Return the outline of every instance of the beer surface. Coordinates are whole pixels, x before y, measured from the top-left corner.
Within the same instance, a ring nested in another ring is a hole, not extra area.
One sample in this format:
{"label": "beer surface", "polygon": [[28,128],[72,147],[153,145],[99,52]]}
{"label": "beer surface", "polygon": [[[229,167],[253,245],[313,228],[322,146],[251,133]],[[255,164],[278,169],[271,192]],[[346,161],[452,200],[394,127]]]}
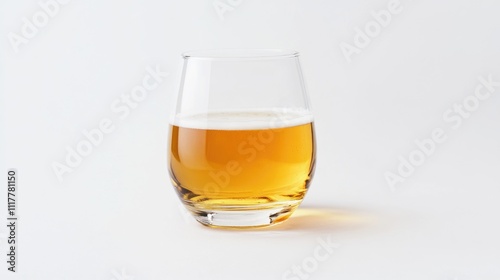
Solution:
{"label": "beer surface", "polygon": [[296,201],[300,201],[306,193],[314,169],[315,155],[315,143],[312,117],[288,113],[279,115],[275,113],[257,112],[250,113],[218,113],[211,116],[198,116],[201,121],[197,123],[195,117],[171,125],[171,141],[169,149],[169,166],[174,186],[185,203],[201,204],[205,207],[231,205],[253,205],[261,203]]}

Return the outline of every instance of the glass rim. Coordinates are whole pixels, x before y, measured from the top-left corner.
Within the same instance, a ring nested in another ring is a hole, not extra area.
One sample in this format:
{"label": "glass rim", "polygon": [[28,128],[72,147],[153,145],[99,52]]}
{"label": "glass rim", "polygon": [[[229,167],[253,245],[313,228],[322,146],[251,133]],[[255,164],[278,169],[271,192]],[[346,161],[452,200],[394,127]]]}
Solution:
{"label": "glass rim", "polygon": [[216,60],[221,59],[266,59],[289,58],[298,57],[300,53],[294,50],[284,49],[210,49],[206,50],[196,50],[184,52],[182,54],[183,59],[193,59],[191,58],[200,59]]}

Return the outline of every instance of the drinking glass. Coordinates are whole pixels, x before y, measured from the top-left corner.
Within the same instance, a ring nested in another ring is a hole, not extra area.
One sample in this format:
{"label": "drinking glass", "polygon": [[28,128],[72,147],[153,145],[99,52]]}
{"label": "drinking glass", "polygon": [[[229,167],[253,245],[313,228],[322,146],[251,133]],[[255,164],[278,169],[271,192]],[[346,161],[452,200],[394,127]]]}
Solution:
{"label": "drinking glass", "polygon": [[286,220],[299,205],[305,196],[314,173],[316,151],[313,120],[305,87],[297,52],[285,50],[208,50],[183,53],[183,70],[175,111],[170,121],[169,170],[173,185],[181,201],[198,222],[211,227],[241,228],[269,226]]}

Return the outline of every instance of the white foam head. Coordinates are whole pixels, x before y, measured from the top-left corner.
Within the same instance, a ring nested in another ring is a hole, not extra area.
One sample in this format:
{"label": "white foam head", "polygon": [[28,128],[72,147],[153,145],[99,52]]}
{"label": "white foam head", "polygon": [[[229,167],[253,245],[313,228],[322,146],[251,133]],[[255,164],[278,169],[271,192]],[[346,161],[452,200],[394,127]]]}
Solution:
{"label": "white foam head", "polygon": [[305,124],[313,122],[313,117],[310,111],[302,109],[277,109],[273,110],[257,110],[223,111],[194,114],[177,114],[171,122],[171,124],[181,127],[200,129],[225,130],[242,130],[269,129],[289,127]]}

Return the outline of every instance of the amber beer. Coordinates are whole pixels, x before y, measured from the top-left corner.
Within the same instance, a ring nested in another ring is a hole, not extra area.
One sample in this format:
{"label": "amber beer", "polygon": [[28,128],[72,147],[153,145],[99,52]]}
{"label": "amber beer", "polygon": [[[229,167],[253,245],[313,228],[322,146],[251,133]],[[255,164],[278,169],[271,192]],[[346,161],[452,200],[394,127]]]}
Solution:
{"label": "amber beer", "polygon": [[291,205],[298,205],[305,195],[314,170],[315,158],[315,142],[312,118],[306,115],[287,113],[283,114],[257,112],[245,113],[231,113],[209,114],[180,118],[171,125],[171,138],[169,156],[171,178],[178,194],[186,205],[204,209],[218,208],[223,207],[287,203]]}

